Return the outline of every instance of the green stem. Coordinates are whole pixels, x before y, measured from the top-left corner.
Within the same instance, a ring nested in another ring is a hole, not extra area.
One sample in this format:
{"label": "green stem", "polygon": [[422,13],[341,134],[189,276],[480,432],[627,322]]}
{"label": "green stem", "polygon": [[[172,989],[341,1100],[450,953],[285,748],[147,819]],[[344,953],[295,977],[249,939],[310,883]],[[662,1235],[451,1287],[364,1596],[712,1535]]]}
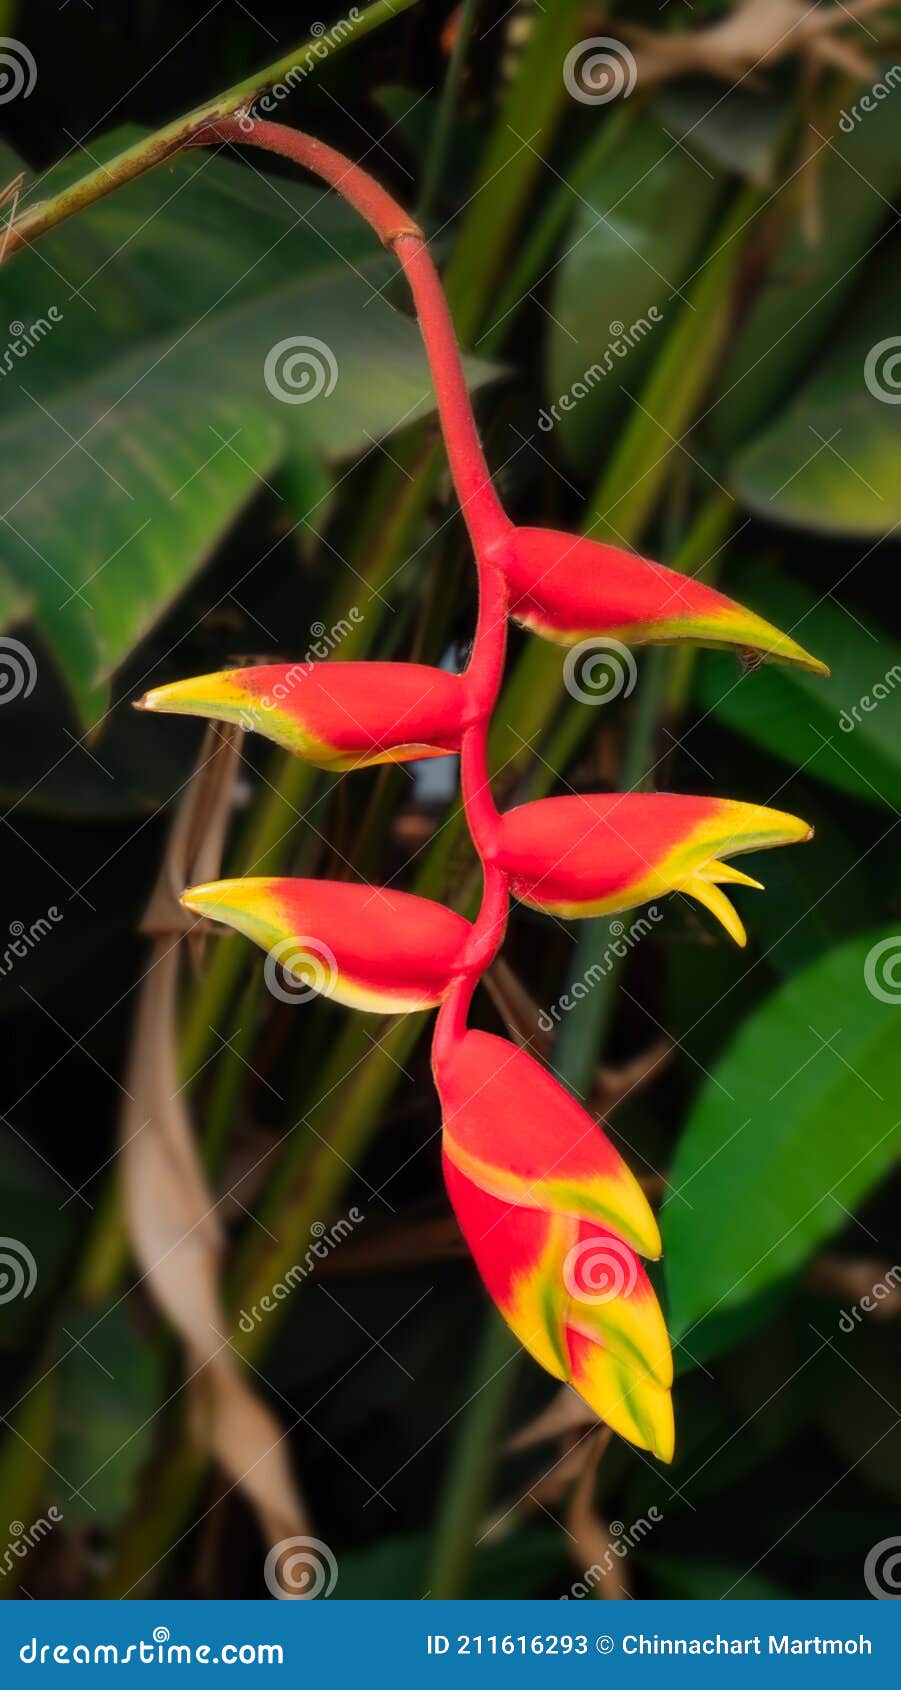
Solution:
{"label": "green stem", "polygon": [[[610,946],[622,931],[622,923],[607,917],[597,917],[579,924],[579,937],[572,957],[573,978],[579,982],[602,960],[605,970],[584,997],[577,999],[561,1026],[554,1045],[554,1068],[576,1094],[585,1099],[591,1089],[596,1067],[612,1018],[616,990],[623,961]],[[653,755],[660,706],[663,701],[673,653],[661,649],[650,652],[642,661],[635,709],[625,747],[620,787],[626,793],[644,784]]]}
{"label": "green stem", "polygon": [[319,64],[415,5],[419,0],[374,0],[371,5],[344,18],[324,35],[307,39],[258,72],[129,147],[115,157],[50,198],[35,204],[17,220],[6,247],[7,258],[22,245],[31,243],[78,212],[164,161],[182,148],[193,133],[211,122],[251,105],[292,71],[304,77]]}
{"label": "green stem", "polygon": [[472,1392],[464,1406],[462,1421],[444,1483],[436,1521],[433,1549],[426,1574],[424,1595],[435,1600],[461,1598],[468,1594],[469,1573],[476,1536],[491,1482],[496,1450],[518,1375],[521,1345],[493,1307],[487,1315],[472,1381]]}
{"label": "green stem", "polygon": [[444,175],[452,122],[457,103],[461,79],[476,14],[477,0],[465,0],[459,15],[457,31],[423,173],[418,220],[425,224],[439,195]]}

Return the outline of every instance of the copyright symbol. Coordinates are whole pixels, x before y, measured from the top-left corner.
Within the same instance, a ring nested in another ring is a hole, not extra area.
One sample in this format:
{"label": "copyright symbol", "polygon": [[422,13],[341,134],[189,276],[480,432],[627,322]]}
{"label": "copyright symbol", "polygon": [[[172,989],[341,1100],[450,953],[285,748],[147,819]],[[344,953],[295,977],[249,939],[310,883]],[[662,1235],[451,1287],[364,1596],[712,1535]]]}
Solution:
{"label": "copyright symbol", "polygon": [[614,1639],[608,1635],[602,1635],[597,1638],[596,1643],[596,1648],[598,1653],[604,1655],[612,1653],[615,1647]]}

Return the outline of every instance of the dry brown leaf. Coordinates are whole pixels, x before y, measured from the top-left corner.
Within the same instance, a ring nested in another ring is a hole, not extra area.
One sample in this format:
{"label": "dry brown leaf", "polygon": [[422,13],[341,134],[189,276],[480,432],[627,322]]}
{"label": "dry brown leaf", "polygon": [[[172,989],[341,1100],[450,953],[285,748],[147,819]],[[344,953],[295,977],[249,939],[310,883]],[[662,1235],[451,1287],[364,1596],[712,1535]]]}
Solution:
{"label": "dry brown leaf", "polygon": [[518,1452],[544,1442],[564,1437],[583,1430],[587,1426],[600,1424],[598,1417],[583,1399],[568,1385],[563,1385],[555,1394],[543,1411],[514,1434],[505,1445],[505,1450],[510,1453]]}
{"label": "dry brown leaf", "polygon": [[857,20],[888,10],[890,0],[850,0],[844,5],[805,4],[803,0],[742,0],[732,13],[712,24],[691,32],[663,34],[624,22],[613,25],[634,48],[639,87],[647,88],[676,77],[701,73],[732,82],[742,80],[788,56],[802,55],[820,63],[838,63],[856,75],[875,77],[876,69],[860,48],[859,30],[847,39]]}
{"label": "dry brown leaf", "polygon": [[524,987],[514,971],[503,957],[498,957],[483,977],[483,981],[509,1033],[518,1045],[527,1047],[542,1060],[549,1060],[553,1042],[550,1036],[541,1029],[539,1022],[541,1011],[539,1006]]}
{"label": "dry brown leaf", "polygon": [[843,1257],[825,1253],[810,1266],[807,1278],[808,1287],[816,1294],[836,1299],[854,1307],[868,1298],[865,1311],[868,1318],[886,1320],[901,1317],[901,1287],[898,1283],[898,1266],[886,1260]]}
{"label": "dry brown leaf", "polygon": [[605,1599],[622,1600],[631,1596],[624,1555],[615,1553],[618,1539],[596,1509],[594,1501],[595,1484],[598,1466],[613,1436],[609,1428],[605,1428],[592,1438],[589,1453],[573,1488],[566,1516],[570,1555],[583,1576],[600,1568],[604,1569],[602,1577],[590,1582],[593,1593]]}
{"label": "dry brown leaf", "polygon": [[211,730],[205,739],[195,774],[177,811],[161,871],[141,929],[154,935],[147,970],[140,990],[126,1079],[127,1096],[120,1124],[120,1156],[127,1217],[132,1244],[150,1295],[185,1342],[192,1406],[198,1437],[253,1505],[269,1545],[309,1530],[306,1512],[292,1476],[282,1432],[273,1414],[252,1389],[227,1340],[228,1323],[218,1295],[224,1245],[217,1207],[201,1165],[177,1066],[178,977],[186,932],[198,926],[177,901],[185,884],[216,877],[233,793],[240,733]]}
{"label": "dry brown leaf", "polygon": [[664,1035],[628,1062],[617,1067],[606,1064],[599,1066],[595,1074],[594,1089],[588,1101],[589,1112],[604,1116],[626,1097],[659,1077],[672,1057],[675,1047],[671,1039]]}

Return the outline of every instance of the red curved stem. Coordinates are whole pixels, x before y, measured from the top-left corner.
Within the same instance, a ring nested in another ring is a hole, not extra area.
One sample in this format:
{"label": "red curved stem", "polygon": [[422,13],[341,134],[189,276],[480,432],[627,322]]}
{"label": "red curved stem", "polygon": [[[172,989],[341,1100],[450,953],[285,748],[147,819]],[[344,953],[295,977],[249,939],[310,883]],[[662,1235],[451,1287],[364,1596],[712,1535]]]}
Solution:
{"label": "red curved stem", "polygon": [[207,145],[219,142],[257,146],[289,158],[329,183],[364,217],[384,244],[396,252],[411,289],[433,379],[441,423],[456,492],[476,553],[494,551],[512,527],[493,487],[476,428],[450,312],[423,233],[398,202],[371,177],[341,153],[305,133],[274,123],[230,116],[198,131],[190,145]]}
{"label": "red curved stem", "polygon": [[461,750],[461,790],[466,821],[483,869],[483,896],[459,969],[437,1018],[432,1061],[437,1068],[465,1031],[469,1006],[477,981],[494,959],[503,941],[509,908],[507,879],[497,861],[500,818],[492,796],[488,766],[488,732],[503,678],[508,616],[508,593],[503,567],[506,541],[513,528],[495,492],[478,435],[449,308],[422,232],[398,203],[361,168],[318,139],[286,126],[237,116],[224,118],[196,133],[189,145],[207,145],[222,142],[258,146],[288,158],[327,181],[366,219],[383,243],[396,252],[412,293],[434,383],[441,425],[454,484],[474,548],[479,580],[479,612],[471,657],[465,673],[466,702]]}

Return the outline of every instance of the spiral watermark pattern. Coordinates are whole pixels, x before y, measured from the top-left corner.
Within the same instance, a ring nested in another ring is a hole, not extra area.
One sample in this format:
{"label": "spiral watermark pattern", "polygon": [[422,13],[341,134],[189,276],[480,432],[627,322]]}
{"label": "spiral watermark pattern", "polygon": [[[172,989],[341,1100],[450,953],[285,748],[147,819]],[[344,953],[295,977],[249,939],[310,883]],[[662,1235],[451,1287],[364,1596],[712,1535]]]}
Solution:
{"label": "spiral watermark pattern", "polygon": [[582,104],[591,105],[605,104],[619,97],[628,98],[635,89],[638,71],[634,55],[624,43],[614,38],[601,36],[583,39],[567,52],[563,68],[563,81],[569,95]]}
{"label": "spiral watermark pattern", "polygon": [[272,396],[282,402],[295,405],[308,403],[320,397],[330,397],[338,381],[339,369],[336,355],[325,342],[313,336],[291,336],[277,343],[268,352],[264,364],[265,385]]}
{"label": "spiral watermark pattern", "polygon": [[563,1265],[563,1278],[568,1294],[575,1300],[584,1304],[604,1304],[629,1294],[634,1290],[638,1277],[637,1258],[624,1242],[609,1236],[600,1235],[583,1240],[568,1252]]}
{"label": "spiral watermark pattern", "polygon": [[21,1296],[24,1300],[31,1295],[37,1280],[37,1264],[31,1251],[22,1241],[9,1237],[0,1237],[0,1305],[10,1302]]}
{"label": "spiral watermark pattern", "polygon": [[23,43],[14,38],[0,36],[0,106],[20,97],[27,99],[34,89],[37,78],[37,66],[33,54]]}
{"label": "spiral watermark pattern", "polygon": [[892,935],[873,946],[868,953],[864,965],[864,978],[868,990],[873,997],[886,1004],[901,1004],[901,934]]}
{"label": "spiral watermark pattern", "polygon": [[635,686],[638,672],[636,659],[628,648],[615,639],[601,640],[589,637],[568,651],[563,664],[564,683],[569,694],[574,700],[594,705],[610,703],[621,696],[629,698]]}
{"label": "spiral watermark pattern", "polygon": [[28,698],[34,688],[37,676],[37,666],[34,656],[24,643],[13,637],[0,637],[0,705],[11,702],[20,697]]}
{"label": "spiral watermark pattern", "polygon": [[872,396],[884,403],[901,405],[901,335],[895,335],[882,340],[874,345],[868,353],[864,365],[864,378],[866,387]]}
{"label": "spiral watermark pattern", "polygon": [[871,1595],[878,1600],[896,1600],[901,1598],[901,1537],[896,1536],[882,1540],[869,1550],[864,1565],[864,1580]]}
{"label": "spiral watermark pattern", "polygon": [[282,1003],[297,1004],[307,1002],[316,995],[330,996],[337,985],[339,971],[336,957],[329,947],[316,938],[304,935],[288,936],[276,944],[268,953],[264,967],[264,977],[268,991]]}
{"label": "spiral watermark pattern", "polygon": [[264,1567],[264,1580],[271,1595],[279,1600],[327,1598],[334,1590],[338,1577],[337,1561],[329,1546],[317,1538],[309,1536],[296,1536],[281,1541],[272,1547],[267,1555]]}

